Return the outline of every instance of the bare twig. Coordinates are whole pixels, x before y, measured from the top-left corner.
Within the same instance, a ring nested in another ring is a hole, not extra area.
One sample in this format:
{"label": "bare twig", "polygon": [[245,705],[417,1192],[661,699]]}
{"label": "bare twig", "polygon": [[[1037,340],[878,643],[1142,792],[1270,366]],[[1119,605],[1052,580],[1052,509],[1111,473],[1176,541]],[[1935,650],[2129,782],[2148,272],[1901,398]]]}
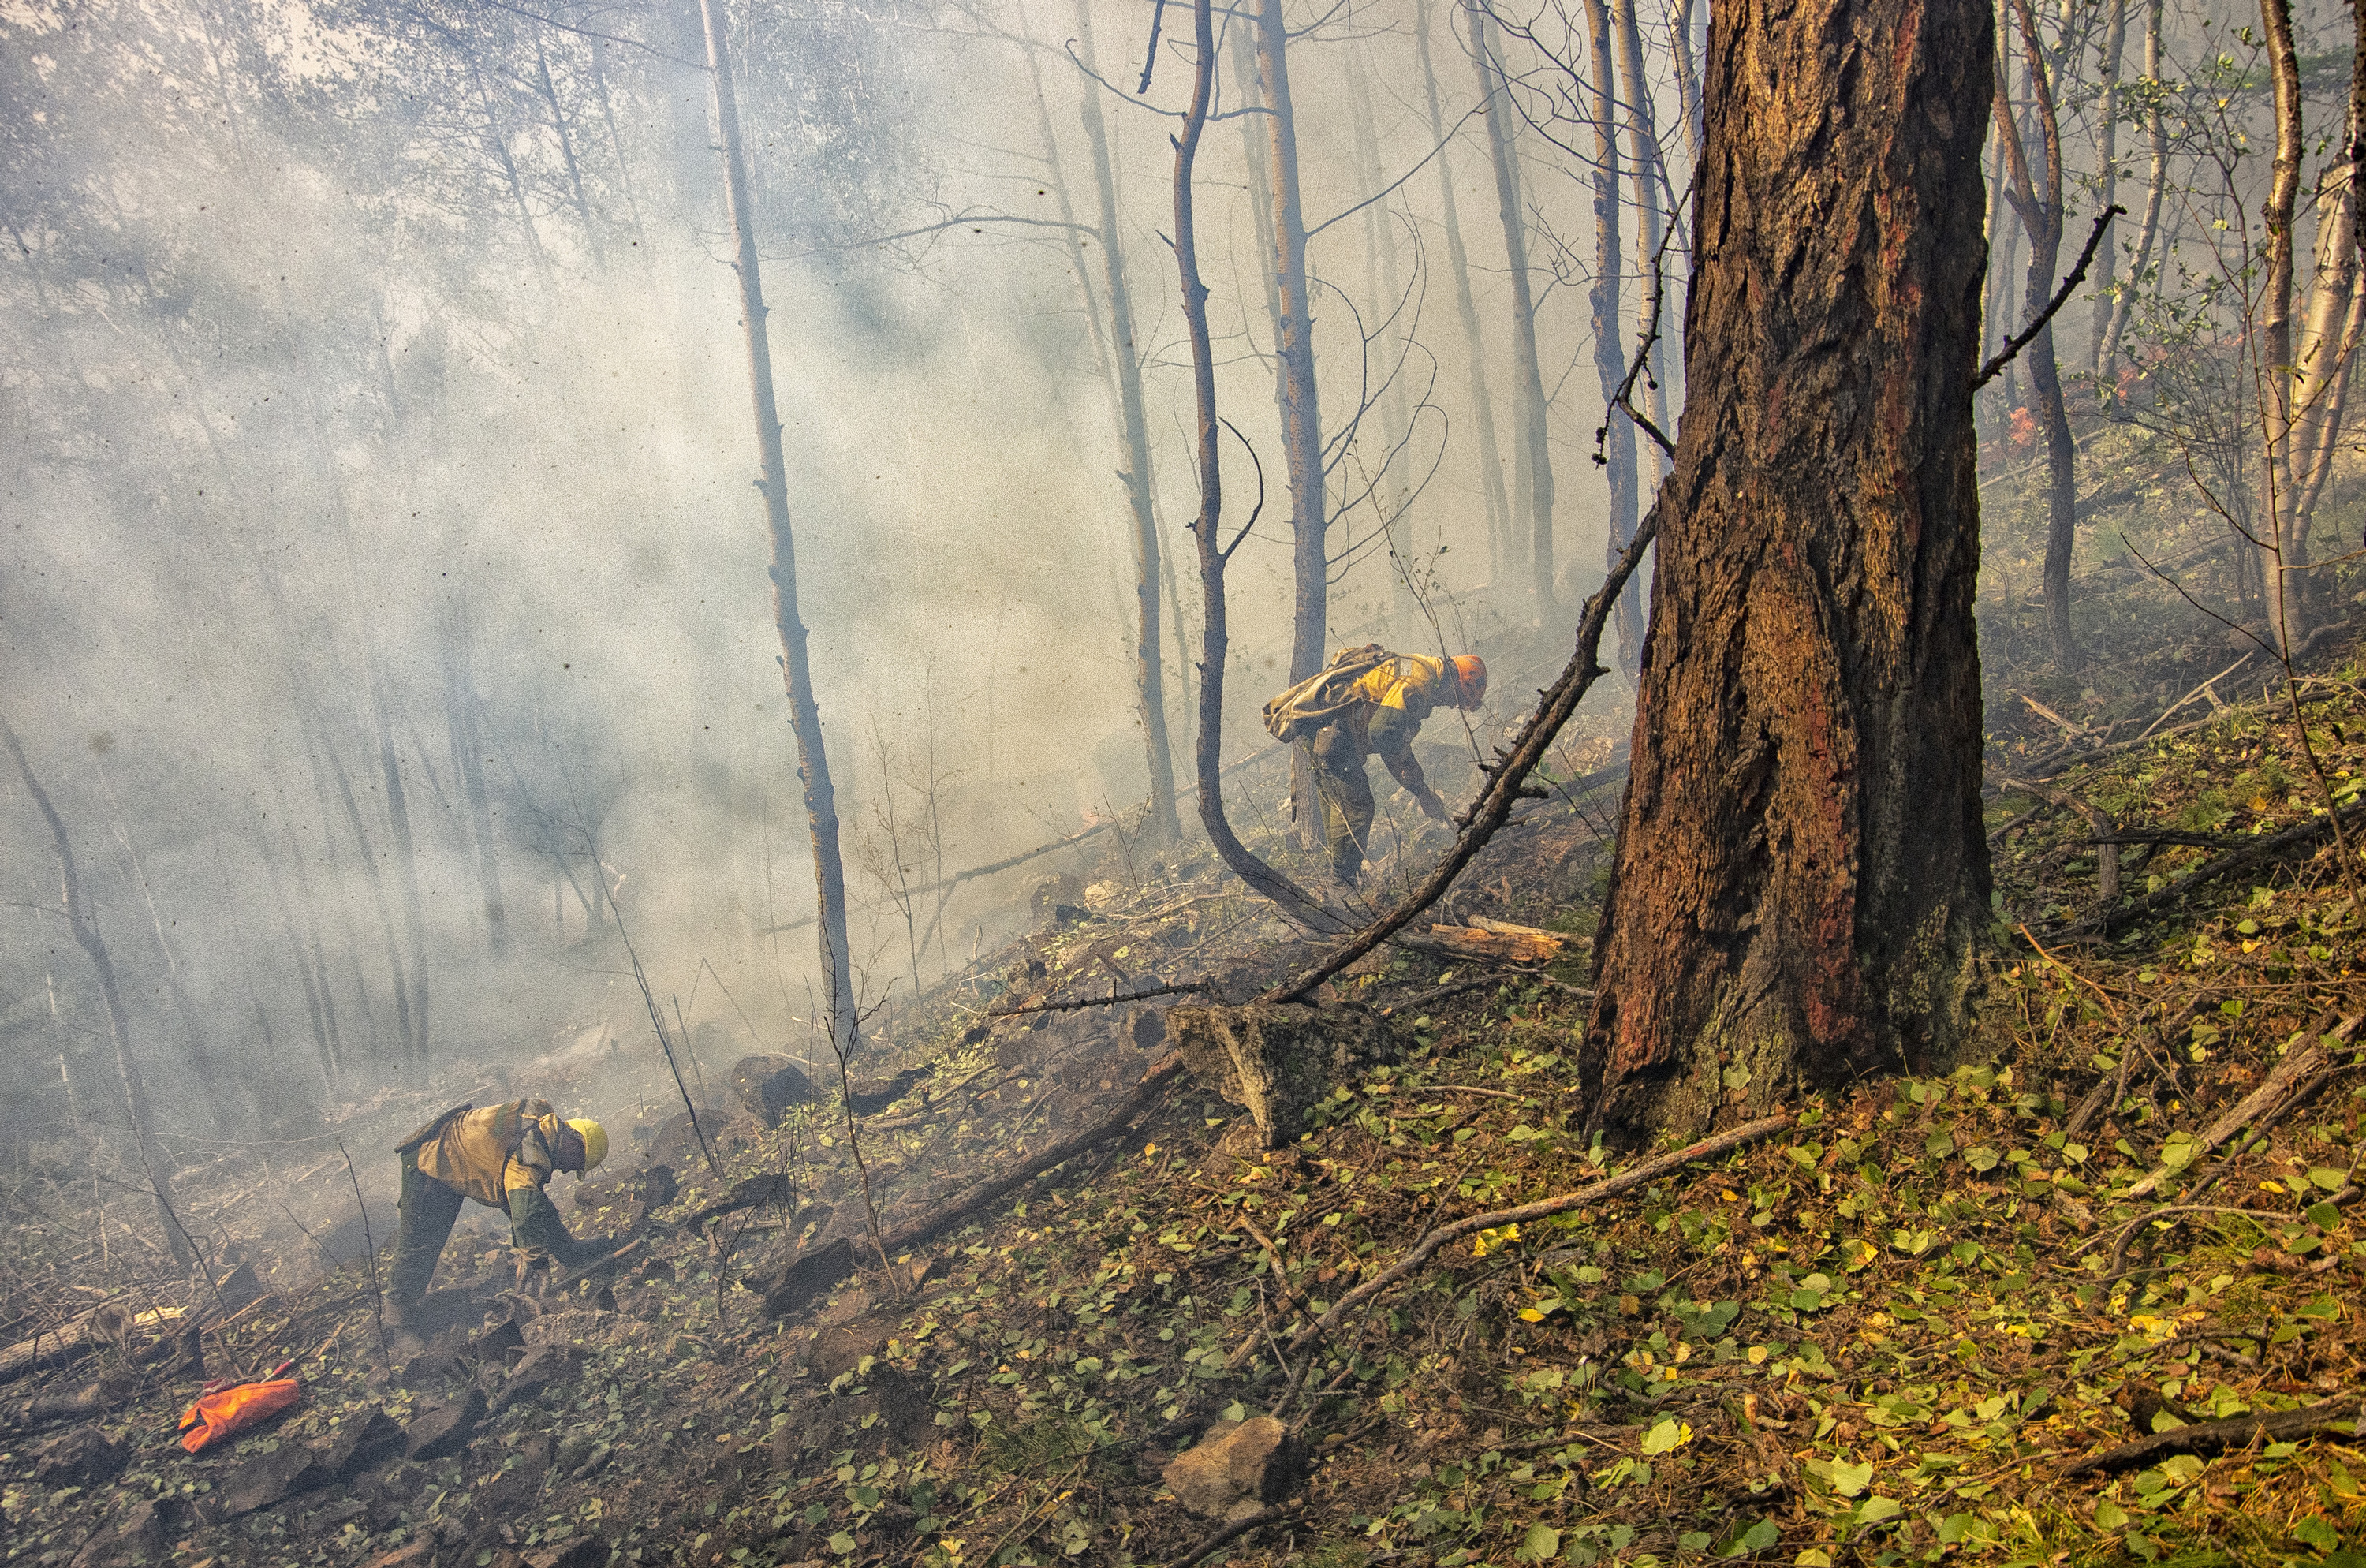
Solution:
{"label": "bare twig", "polygon": [[1164,996],[1204,993],[1210,988],[1200,983],[1160,986],[1125,994],[1113,993],[1107,997],[1038,1003],[1006,1009],[990,1009],[985,1016],[988,1018],[1007,1018],[1040,1012],[1075,1010],[1125,1003]]}
{"label": "bare twig", "polygon": [[2126,215],[2125,208],[2115,205],[2098,216],[2094,229],[2076,265],[2041,314],[2024,331],[2009,341],[1979,371],[1971,389],[1976,392],[2002,371],[2025,345],[2041,333],[2083,282],[2094,255],[2113,217]]}
{"label": "bare twig", "polygon": [[2058,1472],[2063,1478],[2101,1471],[2116,1471],[2145,1463],[2167,1454],[2212,1452],[2248,1448],[2260,1442],[2294,1440],[2347,1423],[2358,1422],[2362,1413],[2360,1396],[2353,1393],[2302,1408],[2193,1424],[2147,1437],[2072,1462]]}
{"label": "bare twig", "polygon": [[345,1165],[364,1228],[368,1277],[371,1288],[372,1314],[381,1351],[382,1364],[390,1368],[390,1354],[383,1316],[383,1298],[373,1232],[353,1160],[340,1138],[337,1146]]}
{"label": "bare twig", "polygon": [[1443,1247],[1482,1230],[1544,1219],[1607,1200],[1701,1160],[1747,1146],[1793,1125],[1791,1115],[1778,1114],[1752,1122],[1660,1156],[1641,1161],[1617,1176],[1572,1192],[1510,1209],[1472,1215],[1432,1229],[1393,1265],[1341,1297],[1322,1318],[1300,1331],[1290,1346],[1294,1353],[1332,1330],[1351,1312],[1412,1274]]}
{"label": "bare twig", "polygon": [[1231,1541],[1251,1531],[1295,1513],[1303,1506],[1303,1498],[1282,1503],[1225,1526],[1204,1538],[1171,1564],[1168,1568],[1191,1568]]}

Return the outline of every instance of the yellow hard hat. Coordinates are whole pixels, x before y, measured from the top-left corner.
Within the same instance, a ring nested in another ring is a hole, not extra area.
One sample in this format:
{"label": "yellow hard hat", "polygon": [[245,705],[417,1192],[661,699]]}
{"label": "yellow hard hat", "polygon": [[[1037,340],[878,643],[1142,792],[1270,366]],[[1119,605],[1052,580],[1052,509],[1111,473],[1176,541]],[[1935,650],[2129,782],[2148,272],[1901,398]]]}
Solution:
{"label": "yellow hard hat", "polygon": [[604,1160],[609,1145],[608,1136],[601,1123],[588,1119],[572,1119],[566,1124],[582,1139],[585,1152],[583,1169],[588,1171],[597,1167]]}

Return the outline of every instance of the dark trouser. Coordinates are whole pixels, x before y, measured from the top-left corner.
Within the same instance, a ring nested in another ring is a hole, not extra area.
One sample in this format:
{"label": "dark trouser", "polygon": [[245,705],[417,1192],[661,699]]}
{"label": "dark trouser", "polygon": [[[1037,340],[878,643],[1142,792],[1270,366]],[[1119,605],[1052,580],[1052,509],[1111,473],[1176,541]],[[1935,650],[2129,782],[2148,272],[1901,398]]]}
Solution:
{"label": "dark trouser", "polygon": [[420,1171],[414,1149],[400,1155],[401,1177],[399,1201],[400,1219],[388,1293],[399,1303],[413,1305],[422,1299],[435,1265],[455,1224],[464,1196],[453,1188]]}
{"label": "dark trouser", "polygon": [[[401,1183],[399,1202],[400,1221],[388,1292],[399,1303],[414,1306],[422,1297],[464,1201],[463,1193],[419,1170],[414,1150],[401,1154]],[[507,1193],[513,1245],[523,1250],[548,1253],[564,1268],[576,1268],[599,1257],[604,1249],[598,1244],[573,1239],[546,1192],[535,1188],[521,1188]]]}
{"label": "dark trouser", "polygon": [[1315,732],[1309,743],[1324,818],[1324,840],[1334,876],[1352,887],[1358,880],[1375,810],[1374,799],[1365,767],[1364,751],[1347,723],[1334,723]]}

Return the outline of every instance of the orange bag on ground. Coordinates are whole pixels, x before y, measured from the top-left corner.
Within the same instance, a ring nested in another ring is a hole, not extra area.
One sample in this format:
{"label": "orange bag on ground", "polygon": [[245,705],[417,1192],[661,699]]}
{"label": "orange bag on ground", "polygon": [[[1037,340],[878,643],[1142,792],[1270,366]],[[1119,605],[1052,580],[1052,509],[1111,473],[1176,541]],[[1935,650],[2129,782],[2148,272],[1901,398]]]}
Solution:
{"label": "orange bag on ground", "polygon": [[299,1397],[299,1383],[294,1378],[273,1381],[244,1382],[202,1393],[180,1419],[181,1445],[193,1455],[210,1444],[254,1427],[295,1406]]}

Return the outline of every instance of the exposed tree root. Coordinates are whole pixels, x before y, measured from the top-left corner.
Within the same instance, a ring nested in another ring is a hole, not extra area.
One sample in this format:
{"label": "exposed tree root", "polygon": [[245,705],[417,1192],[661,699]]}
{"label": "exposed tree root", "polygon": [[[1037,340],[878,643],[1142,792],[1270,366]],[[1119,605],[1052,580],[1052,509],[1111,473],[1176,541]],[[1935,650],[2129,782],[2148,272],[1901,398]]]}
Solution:
{"label": "exposed tree root", "polygon": [[2297,1409],[2188,1425],[2131,1442],[2072,1462],[2058,1472],[2065,1478],[2085,1473],[2121,1470],[2147,1463],[2169,1454],[2217,1452],[2267,1441],[2289,1441],[2359,1420],[2366,1401],[2355,1393]]}

